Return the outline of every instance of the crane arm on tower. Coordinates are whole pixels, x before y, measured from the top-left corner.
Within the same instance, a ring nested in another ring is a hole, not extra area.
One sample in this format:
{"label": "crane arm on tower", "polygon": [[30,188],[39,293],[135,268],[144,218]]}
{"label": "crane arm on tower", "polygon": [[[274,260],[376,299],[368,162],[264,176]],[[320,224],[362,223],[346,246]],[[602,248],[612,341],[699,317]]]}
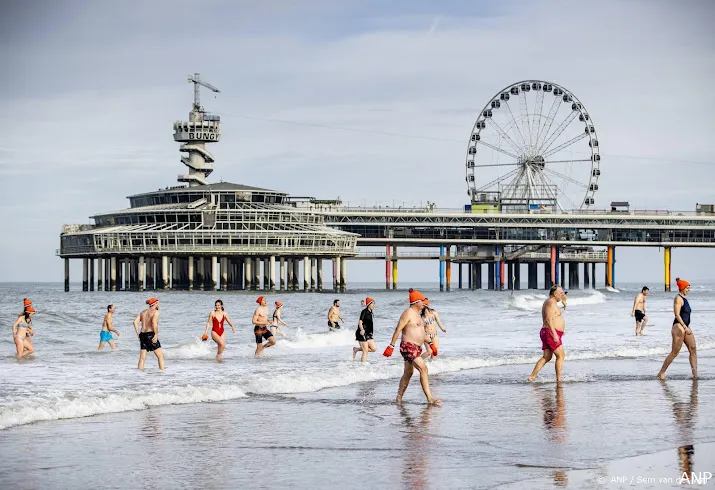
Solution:
{"label": "crane arm on tower", "polygon": [[189,83],[194,83],[194,104],[197,108],[200,106],[199,87],[200,85],[216,93],[220,93],[220,90],[216,87],[202,80],[199,73],[195,73],[187,78]]}

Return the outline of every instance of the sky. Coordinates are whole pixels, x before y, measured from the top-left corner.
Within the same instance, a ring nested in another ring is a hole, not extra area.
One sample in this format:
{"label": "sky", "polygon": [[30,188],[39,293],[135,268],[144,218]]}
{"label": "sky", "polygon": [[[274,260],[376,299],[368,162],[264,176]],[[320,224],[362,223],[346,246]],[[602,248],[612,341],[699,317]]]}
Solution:
{"label": "sky", "polygon": [[[193,92],[185,77],[194,72],[221,89],[220,95],[202,91],[202,106],[222,116],[222,141],[210,148],[216,159],[213,179],[279,190],[294,195],[330,199],[339,197],[348,204],[419,204],[429,200],[441,208],[457,208],[468,202],[464,165],[467,142],[479,111],[500,89],[524,78],[555,82],[572,91],[586,106],[598,132],[602,158],[597,204],[626,199],[633,208],[694,211],[696,203],[715,203],[715,150],[711,142],[715,127],[715,46],[715,3],[704,1],[679,2],[643,0],[585,2],[537,1],[285,1],[138,1],[132,2],[65,0],[51,2],[10,0],[0,5],[0,60],[4,68],[0,86],[0,151],[1,193],[0,281],[60,281],[64,265],[55,255],[63,223],[88,223],[90,215],[128,207],[126,196],[176,184],[177,175],[186,171],[172,137],[173,121],[187,118]],[[629,282],[662,279],[662,250],[621,247],[618,253],[618,277]],[[672,274],[703,280],[715,279],[715,250],[676,249]],[[437,263],[407,262],[400,267],[402,281],[437,280]],[[362,263],[347,274],[354,281],[382,281],[384,263]],[[79,279],[80,263],[72,260],[73,279]]]}

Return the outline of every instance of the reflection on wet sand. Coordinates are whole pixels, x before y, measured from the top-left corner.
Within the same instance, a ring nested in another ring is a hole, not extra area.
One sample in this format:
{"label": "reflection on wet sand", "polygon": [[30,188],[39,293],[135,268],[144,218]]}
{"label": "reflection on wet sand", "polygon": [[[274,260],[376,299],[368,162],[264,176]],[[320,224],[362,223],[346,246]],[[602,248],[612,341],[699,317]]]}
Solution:
{"label": "reflection on wet sand", "polygon": [[[541,403],[543,414],[543,421],[548,436],[551,441],[561,445],[567,443],[566,410],[562,383],[555,386],[555,397],[551,394],[550,390],[543,390],[541,394]],[[554,486],[562,487],[568,486],[568,479],[566,471],[559,470],[553,473]]]}
{"label": "reflection on wet sand", "polygon": [[403,486],[412,490],[418,490],[429,488],[428,481],[428,459],[432,437],[429,431],[430,427],[431,411],[436,407],[430,406],[422,408],[419,418],[414,417],[403,404],[399,409],[403,419],[403,432],[405,436],[405,448],[406,456],[404,460],[402,479]]}
{"label": "reflection on wet sand", "polygon": [[692,382],[689,401],[683,401],[668,385],[665,381],[662,384],[666,396],[672,404],[672,408],[678,434],[677,441],[680,445],[677,451],[680,472],[679,477],[686,473],[691,476],[693,472],[693,456],[695,452],[693,444],[694,438],[695,427],[697,416],[698,394],[698,382],[696,378]]}

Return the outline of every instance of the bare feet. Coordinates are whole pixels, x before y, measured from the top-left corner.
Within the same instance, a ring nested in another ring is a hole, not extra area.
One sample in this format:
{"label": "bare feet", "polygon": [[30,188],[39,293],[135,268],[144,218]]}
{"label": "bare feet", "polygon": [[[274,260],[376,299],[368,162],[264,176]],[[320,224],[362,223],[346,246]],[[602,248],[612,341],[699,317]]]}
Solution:
{"label": "bare feet", "polygon": [[442,401],[442,399],[440,398],[431,398],[433,399],[428,399],[428,405],[439,405]]}
{"label": "bare feet", "polygon": [[402,395],[397,395],[396,400],[395,398],[395,403],[399,405],[403,404],[402,403]]}
{"label": "bare feet", "polygon": [[222,354],[218,354],[216,357],[216,359],[218,362],[222,362]]}
{"label": "bare feet", "polygon": [[352,355],[352,359],[355,360],[356,354],[356,353],[362,351],[360,350],[362,349],[353,347],[352,349],[353,353]]}
{"label": "bare feet", "polygon": [[665,380],[665,374],[663,373],[658,373],[657,378],[657,379],[661,380]]}
{"label": "bare feet", "polygon": [[533,382],[535,380],[535,376],[529,376],[528,379],[529,382]]}

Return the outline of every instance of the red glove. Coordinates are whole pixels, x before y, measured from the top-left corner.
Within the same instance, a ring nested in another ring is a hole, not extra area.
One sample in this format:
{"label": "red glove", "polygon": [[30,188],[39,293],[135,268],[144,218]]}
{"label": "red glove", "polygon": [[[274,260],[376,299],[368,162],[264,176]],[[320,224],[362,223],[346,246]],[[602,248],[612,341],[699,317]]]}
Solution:
{"label": "red glove", "polygon": [[392,356],[394,350],[394,346],[393,345],[388,345],[383,353],[383,356],[387,357],[391,357],[391,354]]}
{"label": "red glove", "polygon": [[201,338],[203,340],[201,341],[206,341],[208,340],[208,336],[207,334],[203,334]]}
{"label": "red glove", "polygon": [[431,343],[428,344],[432,352],[432,355],[435,357],[439,356],[438,355],[438,350],[437,346],[433,343],[429,342]]}

